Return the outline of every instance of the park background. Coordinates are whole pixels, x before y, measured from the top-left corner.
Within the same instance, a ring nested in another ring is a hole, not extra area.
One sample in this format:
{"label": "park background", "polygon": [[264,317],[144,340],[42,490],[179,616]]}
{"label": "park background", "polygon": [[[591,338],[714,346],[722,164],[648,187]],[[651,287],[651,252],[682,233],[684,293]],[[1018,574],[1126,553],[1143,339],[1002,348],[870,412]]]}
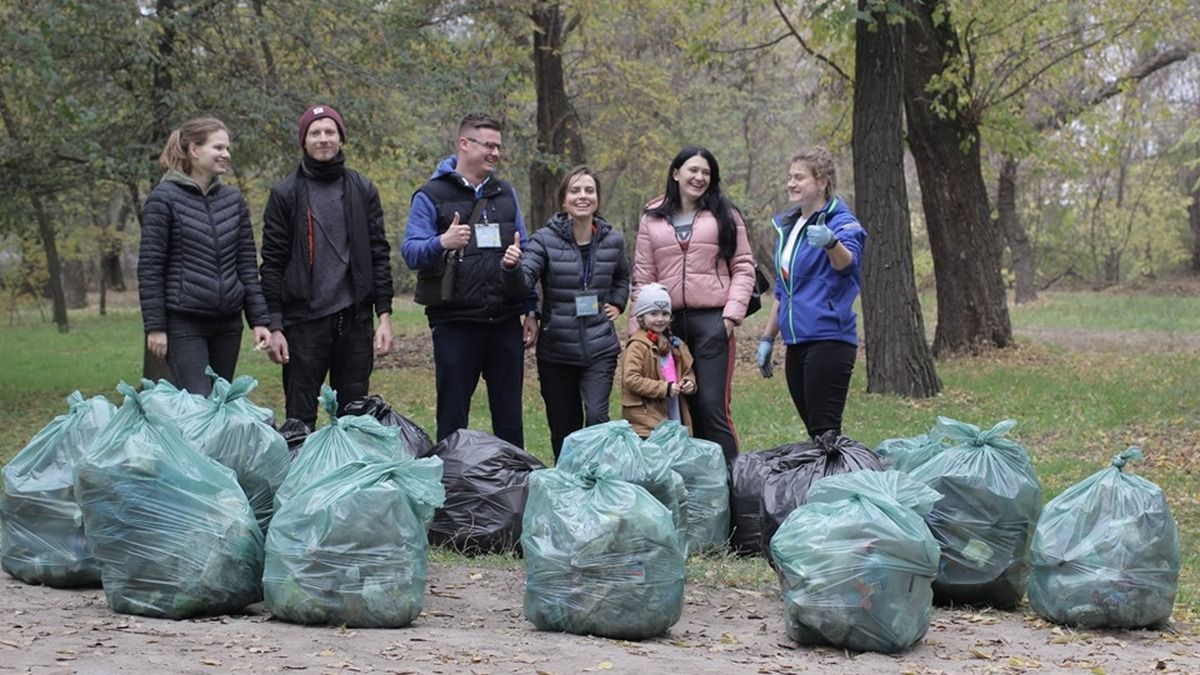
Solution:
{"label": "park background", "polygon": [[[380,364],[372,387],[402,412],[433,430],[431,351],[421,309],[406,301],[414,278],[396,255],[411,193],[451,150],[458,119],[468,110],[487,110],[505,121],[502,175],[515,184],[532,228],[551,212],[558,175],[583,160],[602,175],[605,216],[632,240],[641,206],[664,188],[667,162],[686,143],[706,144],[720,160],[723,186],[745,214],[761,263],[770,261],[769,215],[783,205],[787,160],[799,147],[820,142],[839,155],[838,186],[870,231],[862,306],[864,342],[846,415],[846,433],[866,444],[926,432],[941,414],[984,426],[1012,417],[1050,497],[1094,471],[1131,443],[1143,447],[1148,459],[1132,467],[1166,488],[1183,533],[1184,571],[1176,618],[1191,619],[1200,608],[1197,469],[1200,331],[1200,72],[1194,0],[1055,2],[803,2],[714,0],[615,2],[337,2],[316,4],[264,1],[2,2],[0,10],[0,274],[6,313],[0,338],[0,461],[7,461],[56,414],[72,389],[111,397],[119,380],[135,381],[143,374],[143,340],[134,286],[140,205],[161,173],[154,161],[170,129],[193,115],[215,114],[231,127],[234,170],[226,181],[247,193],[257,232],[267,189],[299,162],[295,118],[311,102],[333,104],[347,120],[347,162],[373,179],[383,196],[397,282],[396,353]],[[782,378],[760,379],[750,353],[764,318],[759,314],[739,330],[741,350],[734,388],[734,416],[745,450],[765,449],[802,438]],[[693,562],[688,574],[733,583],[771,583],[765,563],[718,556]],[[245,346],[239,369],[260,379],[254,400],[282,411],[278,368]],[[530,451],[549,458],[542,406],[531,367],[525,389],[525,422]],[[477,395],[473,426],[488,429],[483,396]]]}

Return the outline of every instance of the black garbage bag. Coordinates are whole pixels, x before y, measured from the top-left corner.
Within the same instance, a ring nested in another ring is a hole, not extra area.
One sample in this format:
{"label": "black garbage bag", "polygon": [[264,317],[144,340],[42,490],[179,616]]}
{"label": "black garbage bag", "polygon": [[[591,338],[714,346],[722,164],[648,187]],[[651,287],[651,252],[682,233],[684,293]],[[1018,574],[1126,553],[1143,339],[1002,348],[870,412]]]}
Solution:
{"label": "black garbage bag", "polygon": [[415,457],[425,456],[434,443],[425,430],[412,420],[395,411],[381,396],[372,395],[347,404],[343,410],[342,415],[368,415],[373,417],[385,426],[398,428],[411,455]]}
{"label": "black garbage bag", "polygon": [[289,418],[278,428],[278,432],[286,442],[291,459],[295,460],[301,448],[313,430],[302,420],[295,418]]}
{"label": "black garbage bag", "polygon": [[471,555],[514,550],[520,544],[522,520],[527,496],[527,480],[532,471],[546,468],[539,460],[522,449],[488,433],[467,429],[461,429],[424,451],[421,457],[439,457],[442,462],[442,483],[445,489],[445,504],[436,511],[429,533],[429,542]]}
{"label": "black garbage bag", "polygon": [[610,468],[597,467],[600,475],[574,473],[556,469],[537,471],[530,478],[529,503],[525,514],[522,543],[525,554],[526,584],[523,614],[540,630],[551,630],[636,641],[661,635],[679,620],[682,613],[686,554],[683,533],[675,527],[671,512],[645,489],[615,477]]}
{"label": "black garbage bag", "polygon": [[3,469],[3,494],[0,498],[0,564],[6,572],[26,583],[65,588],[101,585],[101,573],[90,542],[85,535],[81,510],[75,495],[73,470],[86,448],[110,421],[117,409],[101,395],[85,400],[78,390],[67,398],[69,412],[58,416],[38,433]]}
{"label": "black garbage bag", "polygon": [[884,471],[883,464],[870,449],[858,442],[830,431],[812,441],[790,444],[770,450],[739,455],[732,468],[733,497],[731,502],[735,528],[731,544],[735,551],[745,555],[764,554],[770,559],[769,544],[771,538],[793,509],[804,503],[811,484],[822,477],[862,470]]}
{"label": "black garbage bag", "polygon": [[1004,420],[985,432],[977,426],[940,416],[931,435],[942,441],[941,451],[912,470],[909,475],[945,495],[924,518],[942,550],[938,576],[933,586],[935,602],[941,604],[955,603],[992,606],[998,609],[1011,609],[1017,605],[1025,593],[1029,567],[1029,547],[1042,508],[1043,492],[1027,450],[1005,435],[1017,424],[1015,420]]}
{"label": "black garbage bag", "polygon": [[1038,522],[1030,551],[1029,604],[1038,614],[1054,622],[1087,628],[1112,627],[1129,629],[1159,625],[1170,618],[1178,588],[1181,554],[1178,528],[1163,490],[1153,483],[1123,470],[1129,460],[1142,458],[1141,450],[1132,446],[1112,459],[1111,465],[1065,490],[1046,505]]}

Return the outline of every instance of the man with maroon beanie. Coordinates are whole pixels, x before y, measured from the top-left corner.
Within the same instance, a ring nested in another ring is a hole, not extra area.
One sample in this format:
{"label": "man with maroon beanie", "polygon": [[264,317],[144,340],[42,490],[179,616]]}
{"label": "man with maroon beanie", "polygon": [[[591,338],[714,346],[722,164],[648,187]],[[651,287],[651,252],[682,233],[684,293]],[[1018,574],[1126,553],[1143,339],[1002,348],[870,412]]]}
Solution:
{"label": "man with maroon beanie", "polygon": [[[299,141],[304,153],[298,169],[270,190],[264,216],[261,274],[272,334],[268,356],[282,365],[287,417],[302,420],[311,428],[315,426],[319,389],[328,374],[331,387],[337,391],[340,408],[367,395],[375,358],[388,354],[392,341],[391,318],[393,289],[388,246],[379,192],[367,178],[346,167],[342,147],[347,135],[341,115],[329,105],[314,105],[305,110],[298,123]],[[373,314],[379,317],[378,327],[374,327]]]}

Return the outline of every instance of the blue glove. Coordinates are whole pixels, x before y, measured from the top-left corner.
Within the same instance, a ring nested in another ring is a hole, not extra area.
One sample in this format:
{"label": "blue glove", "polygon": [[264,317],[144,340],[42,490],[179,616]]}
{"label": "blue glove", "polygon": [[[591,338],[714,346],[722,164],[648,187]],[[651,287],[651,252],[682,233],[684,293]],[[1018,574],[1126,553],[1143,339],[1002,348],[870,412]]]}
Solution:
{"label": "blue glove", "polygon": [[830,248],[838,241],[830,228],[823,224],[814,224],[809,226],[806,232],[806,240],[808,245],[819,248]]}
{"label": "blue glove", "polygon": [[773,376],[773,366],[772,357],[774,342],[774,338],[762,337],[757,351],[756,362],[763,377],[770,378]]}

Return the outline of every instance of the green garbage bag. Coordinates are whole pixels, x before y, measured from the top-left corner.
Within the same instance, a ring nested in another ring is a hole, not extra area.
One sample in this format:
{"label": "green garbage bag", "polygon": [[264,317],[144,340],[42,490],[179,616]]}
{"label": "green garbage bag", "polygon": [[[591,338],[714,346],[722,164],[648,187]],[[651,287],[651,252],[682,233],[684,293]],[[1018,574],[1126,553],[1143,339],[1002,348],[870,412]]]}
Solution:
{"label": "green garbage bag", "polygon": [[921,514],[927,513],[941,495],[902,472],[858,471],[821,478],[809,489],[807,502],[793,510],[769,542],[784,594],[788,636],[803,644],[828,644],[847,649],[891,653],[906,649],[922,639],[929,626],[933,593],[931,585],[937,573],[940,551]]}
{"label": "green garbage bag", "polygon": [[140,381],[142,389],[138,396],[142,406],[148,414],[155,415],[166,420],[176,420],[187,414],[200,410],[203,406],[204,397],[179,388],[168,380],[162,379],[156,383],[151,380],[144,378]]}
{"label": "green garbage bag", "polygon": [[662,634],[678,621],[682,612],[686,549],[669,510],[643,488],[619,479],[611,468],[581,475],[559,469],[537,470],[530,475],[528,500],[524,514],[521,540],[526,568],[525,617],[539,629],[632,640],[649,638]]}
{"label": "green garbage bag", "polygon": [[181,436],[175,426],[147,413],[133,388],[122,382],[117,390],[125,396],[123,405],[75,466],[74,477],[86,531],[93,544],[109,606],[116,612],[180,619],[194,616],[235,612],[260,599],[264,539],[233,471],[198,452]]}
{"label": "green garbage bag", "polygon": [[1177,592],[1181,558],[1178,527],[1162,490],[1150,480],[1122,472],[1127,460],[1143,458],[1140,449],[1132,447],[1113,458],[1111,465],[1065,490],[1044,507],[1031,544],[1028,601],[1036,612],[1054,622],[1089,628],[1104,627],[1135,628],[1159,625],[1170,618]]}
{"label": "green garbage bag", "polygon": [[985,432],[973,425],[940,416],[931,436],[942,445],[935,455],[909,472],[911,476],[944,495],[925,519],[943,551],[938,576],[933,586],[936,602],[988,605],[1000,609],[1010,609],[1016,606],[1024,595],[1028,574],[1028,550],[1043,502],[1043,492],[1026,448],[1005,436],[1016,424],[1015,420],[1004,420]]}
{"label": "green garbage bag", "polygon": [[366,415],[337,416],[337,394],[327,385],[321,385],[320,403],[330,417],[329,424],[308,435],[286,477],[275,494],[275,511],[278,512],[288,499],[324,476],[353,461],[387,462],[409,454],[397,428],[386,427],[373,417]]}
{"label": "green garbage bag", "polygon": [[731,516],[728,471],[721,446],[713,442],[691,437],[685,426],[675,420],[665,420],[646,438],[646,443],[659,446],[666,452],[670,468],[682,477],[686,491],[687,513],[686,538],[689,553],[702,552],[724,547],[729,541]]}
{"label": "green garbage bag", "polygon": [[274,509],[274,496],[291,469],[291,456],[284,438],[264,420],[261,409],[249,401],[248,395],[257,385],[257,380],[248,376],[240,376],[231,383],[212,373],[215,381],[213,391],[200,407],[178,419],[179,428],[184,437],[205,454],[233,470],[263,532],[267,531]]}
{"label": "green garbage bag", "polygon": [[909,472],[934,456],[941,450],[941,442],[927,434],[922,434],[914,437],[888,439],[881,442],[875,449],[875,453],[880,457],[887,468],[902,471]]}
{"label": "green garbage bag", "polygon": [[82,515],[75,493],[73,470],[84,450],[108,423],[117,409],[101,395],[86,400],[77,390],[67,398],[69,412],[58,416],[32,438],[29,443],[3,468],[3,493],[0,497],[0,566],[12,576],[24,582],[62,588],[96,586],[100,585],[100,569],[84,531]]}
{"label": "green garbage bag", "polygon": [[442,466],[440,458],[412,459],[405,455],[389,462],[353,461],[320,478],[287,501],[275,517],[267,536],[265,569],[263,579],[266,605],[277,618],[296,623],[396,628],[410,624],[421,613],[427,577],[427,533],[435,509],[443,504]]}
{"label": "green garbage bag", "polygon": [[682,532],[686,531],[688,521],[686,485],[682,477],[671,468],[671,459],[661,447],[651,443],[643,442],[627,420],[615,420],[577,430],[565,438],[556,467],[562,470],[580,474],[612,475],[642,487],[661,502],[671,511],[675,525]]}
{"label": "green garbage bag", "polygon": [[240,415],[262,422],[274,429],[275,425],[274,410],[256,404],[246,395],[257,386],[257,381],[240,396],[230,396],[229,391],[242,377],[237,378],[232,382],[224,379],[209,366],[206,370],[206,374],[213,380],[213,389],[207,398],[211,401],[220,401]]}

